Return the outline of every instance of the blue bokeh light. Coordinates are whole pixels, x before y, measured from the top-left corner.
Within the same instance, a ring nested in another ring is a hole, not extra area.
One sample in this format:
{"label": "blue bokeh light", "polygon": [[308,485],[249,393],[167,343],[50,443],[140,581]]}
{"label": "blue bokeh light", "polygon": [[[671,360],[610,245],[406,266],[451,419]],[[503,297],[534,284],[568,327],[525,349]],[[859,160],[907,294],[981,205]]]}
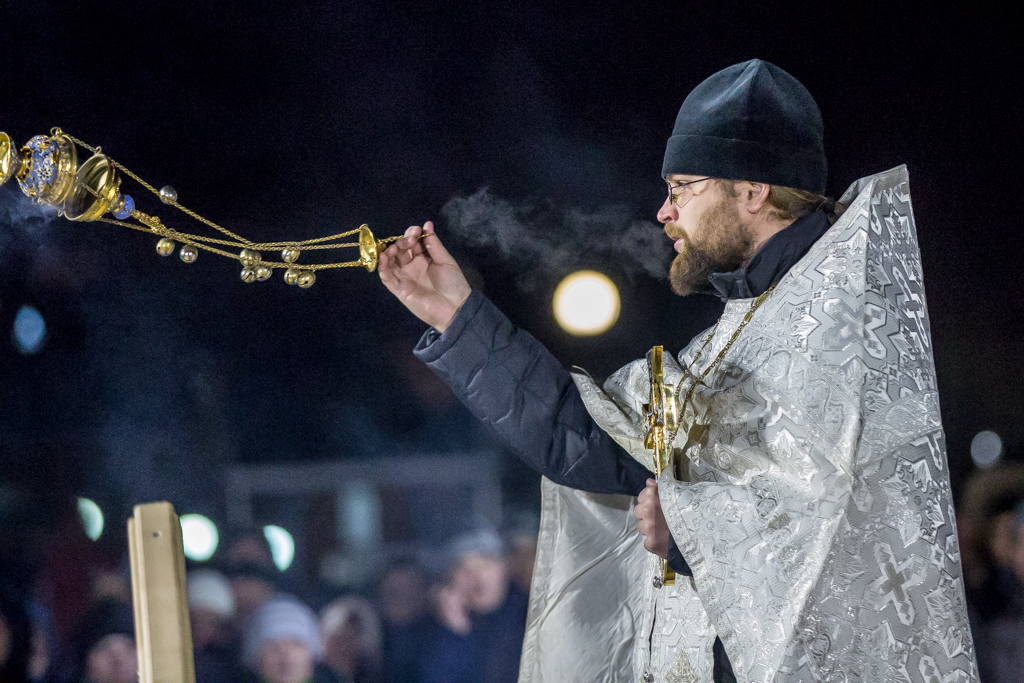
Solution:
{"label": "blue bokeh light", "polygon": [[24,304],[15,316],[13,331],[15,344],[21,354],[34,354],[41,349],[46,333],[46,324],[39,310]]}

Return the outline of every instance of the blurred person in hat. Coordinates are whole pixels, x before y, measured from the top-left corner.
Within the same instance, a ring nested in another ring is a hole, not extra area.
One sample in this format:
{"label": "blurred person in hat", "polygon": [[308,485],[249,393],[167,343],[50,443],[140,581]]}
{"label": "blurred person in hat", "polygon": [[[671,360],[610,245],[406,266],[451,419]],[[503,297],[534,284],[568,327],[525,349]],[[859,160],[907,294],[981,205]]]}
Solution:
{"label": "blurred person in hat", "polygon": [[315,614],[310,608],[293,597],[282,594],[274,597],[257,610],[248,621],[242,639],[241,660],[246,669],[257,677],[260,683],[319,683],[323,681],[334,681],[332,676],[324,677],[325,673],[317,665],[323,655],[323,647]]}
{"label": "blurred person in hat", "polygon": [[424,667],[424,680],[428,683],[454,682],[514,683],[517,679],[529,597],[511,582],[501,537],[491,529],[480,529],[460,535],[449,543],[446,582],[434,588],[438,624],[431,645],[427,648]]}
{"label": "blurred person in hat", "polygon": [[229,683],[237,680],[231,645],[234,639],[232,625],[235,614],[235,603],[230,581],[221,573],[212,569],[196,569],[187,574],[187,588],[190,620],[195,661],[196,683]]}
{"label": "blurred person in hat", "polygon": [[466,602],[470,615],[471,629],[477,654],[480,680],[486,683],[514,683],[518,678],[519,662],[528,608],[528,595],[511,581],[504,545],[500,536],[493,530],[481,529],[457,537],[452,544],[451,554],[460,576],[464,577]]}
{"label": "blurred person in hat", "polygon": [[469,572],[459,565],[459,557],[443,552],[444,559],[435,557],[430,592],[433,609],[431,629],[420,651],[414,667],[406,671],[406,680],[424,683],[480,683],[479,649],[472,628],[472,614],[470,608],[470,596],[473,580]]}

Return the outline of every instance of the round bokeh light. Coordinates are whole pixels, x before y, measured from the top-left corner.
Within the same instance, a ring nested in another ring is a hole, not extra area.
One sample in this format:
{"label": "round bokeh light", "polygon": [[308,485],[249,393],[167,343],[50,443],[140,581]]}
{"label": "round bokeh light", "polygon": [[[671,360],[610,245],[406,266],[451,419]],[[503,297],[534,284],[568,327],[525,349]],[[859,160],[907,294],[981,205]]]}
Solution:
{"label": "round bokeh light", "polygon": [[203,562],[210,559],[216,550],[219,543],[219,535],[215,524],[208,518],[199,514],[184,514],[180,518],[184,554],[190,560]]}
{"label": "round bokeh light", "polygon": [[267,525],[263,527],[264,535],[270,546],[274,563],[280,571],[284,571],[290,567],[294,559],[295,551],[295,544],[292,535],[285,529],[279,526],[273,525]]}
{"label": "round bokeh light", "polygon": [[77,500],[77,508],[85,530],[87,537],[94,541],[98,540],[102,533],[104,526],[104,517],[99,505],[90,499],[79,497]]}
{"label": "round bokeh light", "polygon": [[620,299],[618,289],[608,277],[599,272],[587,270],[574,273],[566,277],[556,288],[553,299],[554,314],[557,322],[567,332],[576,336],[593,336],[605,332],[616,323],[620,310]]}
{"label": "round bokeh light", "polygon": [[40,350],[44,341],[46,333],[46,327],[45,322],[40,312],[31,306],[25,305],[20,308],[14,319],[13,334],[15,345],[21,354],[34,354]]}
{"label": "round bokeh light", "polygon": [[1001,439],[997,433],[989,430],[984,430],[975,435],[972,440],[970,449],[971,457],[976,466],[983,469],[991,467],[999,461],[1003,451],[1003,444]]}

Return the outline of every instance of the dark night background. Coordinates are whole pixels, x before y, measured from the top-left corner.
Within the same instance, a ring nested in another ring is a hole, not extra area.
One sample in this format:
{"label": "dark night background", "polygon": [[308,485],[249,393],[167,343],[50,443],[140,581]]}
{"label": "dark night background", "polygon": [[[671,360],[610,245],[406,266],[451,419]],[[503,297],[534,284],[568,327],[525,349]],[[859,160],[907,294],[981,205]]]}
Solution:
{"label": "dark night background", "polygon": [[[5,47],[0,65],[0,127],[20,143],[55,126],[97,146],[156,186],[173,184],[182,203],[256,241],[311,238],[368,223],[380,238],[439,215],[446,201],[486,186],[500,198],[592,211],[625,206],[639,219],[653,220],[664,193],[660,161],[679,104],[692,87],[720,68],[755,56],[773,61],[803,81],[823,110],[833,197],[858,178],[902,164],[909,166],[954,488],[970,473],[969,441],[982,428],[998,431],[1013,459],[1024,445],[1022,233],[1019,216],[1020,54],[1016,20],[970,6],[913,10],[893,3],[878,9],[851,3],[588,3],[206,2],[73,3],[38,0],[0,6]],[[21,305],[36,306],[49,326],[41,352],[23,356],[5,331],[0,346],[0,470],[8,496],[28,496],[34,524],[43,524],[75,494],[88,494],[126,516],[132,502],[161,498],[218,515],[219,469],[228,463],[281,462],[497,447],[410,354],[423,328],[363,269],[323,273],[309,291],[285,286],[279,278],[247,286],[238,279],[238,264],[204,252],[193,266],[154,254],[154,238],[102,225],[24,216],[14,182],[0,189],[0,329],[9,331]],[[603,376],[659,343],[676,351],[719,314],[717,300],[673,298],[665,281],[618,272],[614,263],[579,263],[605,269],[622,288],[623,314],[613,331],[593,339],[572,339],[554,324],[549,297],[564,272],[543,273],[533,287],[517,287],[517,269],[486,251],[448,242],[458,259],[478,272],[485,292],[564,361]],[[536,479],[510,463],[505,482],[512,499],[536,500]],[[193,226],[126,181],[140,208],[182,229]]]}

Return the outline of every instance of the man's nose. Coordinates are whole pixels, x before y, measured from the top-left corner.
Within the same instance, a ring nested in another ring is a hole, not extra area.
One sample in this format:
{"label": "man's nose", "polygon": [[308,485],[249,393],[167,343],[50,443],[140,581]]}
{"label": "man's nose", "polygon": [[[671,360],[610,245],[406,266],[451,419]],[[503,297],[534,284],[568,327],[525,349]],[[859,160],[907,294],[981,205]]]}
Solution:
{"label": "man's nose", "polygon": [[664,202],[657,214],[658,221],[664,224],[673,222],[678,219],[678,212],[668,196]]}

